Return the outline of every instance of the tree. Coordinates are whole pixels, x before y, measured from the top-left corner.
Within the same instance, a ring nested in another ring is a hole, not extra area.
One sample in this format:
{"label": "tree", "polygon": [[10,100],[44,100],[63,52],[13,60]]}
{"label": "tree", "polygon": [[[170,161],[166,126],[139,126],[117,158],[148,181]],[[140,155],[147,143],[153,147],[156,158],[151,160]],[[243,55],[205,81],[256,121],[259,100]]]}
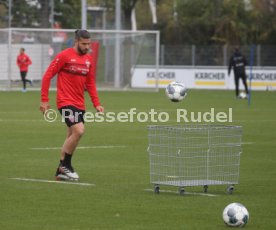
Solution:
{"label": "tree", "polygon": [[[160,30],[161,36],[161,43],[166,44],[198,44],[202,45],[217,44],[248,44],[253,43],[272,44],[276,44],[276,0],[252,0],[248,1],[218,0],[156,0],[158,24],[154,29]],[[51,7],[51,0],[13,0],[12,13],[12,27],[31,28],[29,27],[47,28],[51,27],[50,17]],[[131,13],[135,7],[137,20],[137,28],[145,30],[152,29],[152,17],[149,6],[148,0],[121,0],[123,20],[122,29],[131,29]],[[71,29],[81,27],[81,1],[71,0],[53,0],[54,4],[54,20],[61,23],[62,28]],[[100,6],[105,8],[108,24],[108,28],[114,28],[115,14],[115,0],[87,0],[87,6]],[[8,24],[8,0],[0,0],[0,27],[6,27]]]}
{"label": "tree", "polygon": [[1,14],[0,19],[0,28],[6,27],[8,24],[8,7],[6,2],[4,1],[0,1],[0,16]]}
{"label": "tree", "polygon": [[125,23],[125,29],[131,29],[131,17],[132,11],[135,7],[136,3],[140,0],[122,0],[122,8],[124,13]]}
{"label": "tree", "polygon": [[181,29],[181,39],[180,43],[185,44],[199,44],[203,45],[212,43],[212,37],[214,33],[215,27],[215,19],[216,15],[214,5],[214,1],[199,0],[195,1],[187,0],[185,1],[178,1],[179,26]]}
{"label": "tree", "polygon": [[13,0],[12,9],[12,17],[11,26],[14,27],[21,27],[26,28],[31,27],[40,26],[39,14],[40,8],[39,10],[40,5],[38,5],[38,2],[34,4],[30,4],[30,2],[28,2],[20,0]]}
{"label": "tree", "polygon": [[[12,27],[17,27],[30,28],[34,27],[45,28],[51,28],[50,16],[51,10],[52,4],[51,6],[51,1],[39,0],[13,0],[12,11],[13,18],[12,21]],[[81,9],[81,5],[80,1],[68,0],[63,2],[59,0],[53,0],[54,4],[54,12],[60,12],[59,16],[55,15],[54,19],[62,24],[64,28],[80,28]]]}
{"label": "tree", "polygon": [[[121,3],[123,15],[122,22],[123,20],[123,28],[121,29],[131,29],[131,15],[132,11],[136,6],[138,2],[145,2],[145,0],[121,0]],[[115,0],[91,0],[87,2],[93,5],[99,5],[104,7],[110,11],[114,12],[112,13],[114,14],[115,12]],[[114,15],[113,16],[113,21],[114,19]]]}
{"label": "tree", "polygon": [[62,27],[62,28],[71,29],[80,28],[81,26],[81,1],[69,0],[64,1],[62,2],[59,0],[55,0],[55,12],[57,12],[57,14],[54,18],[55,21],[60,23]]}
{"label": "tree", "polygon": [[217,24],[215,32],[213,39],[216,42],[220,42],[226,44],[243,44],[248,42],[251,33],[252,27],[249,22],[253,19],[248,11],[246,11],[244,5],[242,1],[224,1],[222,9],[222,16],[216,19]]}

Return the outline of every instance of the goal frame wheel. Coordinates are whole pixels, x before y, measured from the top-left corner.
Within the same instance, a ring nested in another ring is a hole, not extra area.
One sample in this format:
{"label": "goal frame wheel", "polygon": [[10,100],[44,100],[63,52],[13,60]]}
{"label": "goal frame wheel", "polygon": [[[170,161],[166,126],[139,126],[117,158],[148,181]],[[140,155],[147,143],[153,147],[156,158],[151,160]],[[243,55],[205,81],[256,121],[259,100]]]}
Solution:
{"label": "goal frame wheel", "polygon": [[159,194],[160,193],[160,189],[159,185],[155,185],[154,188],[154,192],[155,194]]}
{"label": "goal frame wheel", "polygon": [[185,188],[183,187],[179,187],[179,193],[180,195],[184,195],[185,193]]}
{"label": "goal frame wheel", "polygon": [[233,184],[232,186],[231,184],[227,189],[227,194],[231,194],[229,195],[233,194],[234,188]]}

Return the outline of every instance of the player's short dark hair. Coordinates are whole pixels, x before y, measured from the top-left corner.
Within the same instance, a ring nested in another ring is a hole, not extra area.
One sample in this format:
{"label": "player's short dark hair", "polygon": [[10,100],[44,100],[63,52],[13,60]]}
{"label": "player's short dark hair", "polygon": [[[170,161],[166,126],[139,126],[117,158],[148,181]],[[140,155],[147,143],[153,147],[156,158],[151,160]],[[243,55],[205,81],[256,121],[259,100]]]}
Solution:
{"label": "player's short dark hair", "polygon": [[20,49],[23,51],[25,51],[25,48],[21,47]]}
{"label": "player's short dark hair", "polygon": [[90,38],[90,33],[86,30],[79,29],[75,31],[75,39],[78,40],[81,38],[88,39]]}

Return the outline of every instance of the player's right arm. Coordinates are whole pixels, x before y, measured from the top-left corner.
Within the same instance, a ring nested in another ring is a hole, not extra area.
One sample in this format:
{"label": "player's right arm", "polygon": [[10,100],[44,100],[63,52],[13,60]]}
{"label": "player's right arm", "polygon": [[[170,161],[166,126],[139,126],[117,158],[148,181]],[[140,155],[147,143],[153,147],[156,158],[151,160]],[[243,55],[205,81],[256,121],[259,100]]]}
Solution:
{"label": "player's right arm", "polygon": [[27,65],[31,65],[32,63],[32,62],[29,56],[27,56]]}
{"label": "player's right arm", "polygon": [[49,91],[51,79],[60,71],[64,64],[64,56],[61,52],[60,54],[58,54],[50,64],[47,69],[43,76],[42,80],[41,91],[41,100],[40,109],[43,113],[48,109],[50,108],[49,101]]}
{"label": "player's right arm", "polygon": [[49,102],[41,102],[40,105],[40,111],[44,114],[50,107]]}
{"label": "player's right arm", "polygon": [[20,63],[19,56],[17,56],[17,58],[16,62],[18,67],[20,67]]}
{"label": "player's right arm", "polygon": [[228,76],[230,76],[231,70],[234,65],[233,61],[234,63],[233,57],[231,57],[229,62],[228,71]]}

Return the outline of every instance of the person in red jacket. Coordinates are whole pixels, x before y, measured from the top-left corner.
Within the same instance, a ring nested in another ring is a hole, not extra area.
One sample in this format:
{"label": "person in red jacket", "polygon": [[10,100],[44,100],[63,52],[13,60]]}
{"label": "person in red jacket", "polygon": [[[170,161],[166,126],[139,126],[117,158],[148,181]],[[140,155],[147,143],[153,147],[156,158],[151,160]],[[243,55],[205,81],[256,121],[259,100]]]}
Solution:
{"label": "person in red jacket", "polygon": [[91,43],[89,31],[84,30],[76,30],[74,47],[66,49],[57,54],[57,55],[50,64],[43,77],[41,89],[41,100],[40,109],[44,114],[50,107],[48,94],[51,80],[57,73],[57,96],[56,98],[57,106],[67,126],[67,136],[61,150],[60,162],[56,172],[56,180],[79,180],[79,176],[72,167],[71,160],[75,150],[85,130],[84,123],[85,106],[84,95],[85,90],[89,93],[92,103],[97,111],[103,113],[104,109],[101,105],[97,94],[95,78],[96,78],[94,69],[92,56],[88,53]]}
{"label": "person in red jacket", "polygon": [[33,85],[31,80],[26,79],[27,74],[29,65],[33,64],[30,58],[26,53],[25,55],[25,50],[24,48],[20,48],[20,53],[17,57],[17,64],[20,70],[20,74],[22,82],[23,82],[23,87],[22,92],[26,92],[26,84],[27,82],[30,83],[31,87]]}

